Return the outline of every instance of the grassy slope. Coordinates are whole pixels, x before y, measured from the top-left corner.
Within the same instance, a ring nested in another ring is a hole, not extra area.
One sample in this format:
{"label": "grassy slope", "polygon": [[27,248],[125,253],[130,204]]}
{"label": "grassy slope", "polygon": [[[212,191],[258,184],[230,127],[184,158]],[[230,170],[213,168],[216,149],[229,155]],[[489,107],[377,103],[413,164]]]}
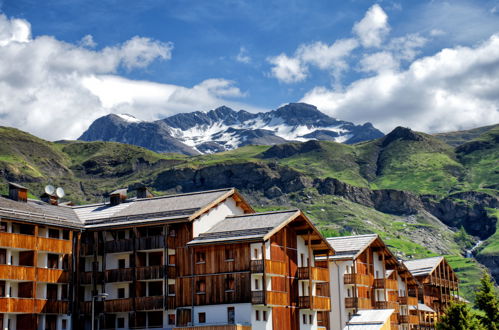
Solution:
{"label": "grassy slope", "polygon": [[499,124],[494,125],[486,126],[468,130],[434,134],[435,137],[452,146],[458,146],[477,138],[481,135],[487,132],[492,129],[499,127]]}

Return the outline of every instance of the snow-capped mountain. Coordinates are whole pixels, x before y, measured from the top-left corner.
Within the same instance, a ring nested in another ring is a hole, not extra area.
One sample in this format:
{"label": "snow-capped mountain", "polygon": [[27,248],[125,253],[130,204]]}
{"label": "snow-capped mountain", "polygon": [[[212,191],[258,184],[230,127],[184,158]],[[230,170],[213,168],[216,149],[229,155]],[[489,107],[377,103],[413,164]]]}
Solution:
{"label": "snow-capped mountain", "polygon": [[97,119],[79,139],[87,141],[101,140],[127,143],[141,146],[159,152],[178,152],[190,155],[201,153],[211,153],[234,149],[248,144],[271,145],[292,141],[325,140],[349,144],[382,137],[384,135],[369,123],[358,125],[332,118],[319,111],[315,106],[302,103],[292,103],[272,111],[257,113],[251,113],[244,110],[236,111],[224,106],[207,112],[198,111],[194,112],[177,114],[155,122],[146,122],[129,115],[109,115]]}

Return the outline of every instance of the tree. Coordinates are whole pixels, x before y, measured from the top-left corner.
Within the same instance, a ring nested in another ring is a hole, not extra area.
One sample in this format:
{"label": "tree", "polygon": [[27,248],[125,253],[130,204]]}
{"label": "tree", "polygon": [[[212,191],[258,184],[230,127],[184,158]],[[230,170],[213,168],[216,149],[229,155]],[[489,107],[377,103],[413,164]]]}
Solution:
{"label": "tree", "polygon": [[480,310],[484,312],[484,315],[480,317],[485,328],[489,330],[499,330],[499,300],[493,284],[489,274],[485,273],[483,277],[481,278],[479,290],[476,294],[476,300],[475,298],[476,305]]}
{"label": "tree", "polygon": [[444,314],[437,323],[437,330],[484,330],[486,329],[480,322],[476,315],[472,312],[467,304],[462,302],[452,302]]}

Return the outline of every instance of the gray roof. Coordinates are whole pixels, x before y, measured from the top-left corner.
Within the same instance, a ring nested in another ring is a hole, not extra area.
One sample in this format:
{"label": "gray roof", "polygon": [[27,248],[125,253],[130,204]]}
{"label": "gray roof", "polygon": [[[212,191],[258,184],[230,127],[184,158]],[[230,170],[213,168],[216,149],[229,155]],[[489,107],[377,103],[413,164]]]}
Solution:
{"label": "gray roof", "polygon": [[13,220],[26,220],[36,223],[70,227],[75,228],[83,228],[83,223],[77,216],[71,207],[61,206],[56,206],[48,204],[47,203],[30,199],[26,202],[22,202],[14,201],[8,198],[0,197],[0,217]]}
{"label": "gray roof", "polygon": [[369,234],[365,235],[350,236],[327,238],[327,240],[336,252],[334,256],[330,257],[330,259],[354,259],[366,248],[376,239],[378,238],[378,234]]}
{"label": "gray roof", "polygon": [[416,306],[409,306],[409,310],[416,310],[416,309],[420,311],[432,313],[436,313],[433,309],[428,306],[424,304],[418,303],[417,309]]}
{"label": "gray roof", "polygon": [[224,189],[198,192],[163,196],[159,197],[127,200],[118,205],[114,206],[106,203],[78,206],[73,207],[73,209],[81,220],[85,222],[85,227],[93,227],[111,225],[127,224],[131,221],[135,222],[150,222],[162,220],[187,219],[195,213],[233,190],[232,188]]}
{"label": "gray roof", "polygon": [[258,213],[238,216],[231,216],[226,218],[215,225],[206,232],[201,234],[187,244],[190,245],[204,244],[218,242],[226,242],[246,240],[261,240],[274,229],[287,221],[292,217],[297,214],[298,210],[288,210],[284,211],[278,211]]}
{"label": "gray roof", "polygon": [[118,205],[112,206],[108,203],[93,204],[80,206],[56,206],[36,200],[29,200],[25,202],[14,201],[0,196],[0,217],[8,219],[39,223],[81,228],[86,227],[91,228],[135,223],[182,219],[187,219],[196,213],[234,190],[232,188],[224,189],[164,196],[158,197],[126,200]]}
{"label": "gray roof", "polygon": [[440,256],[436,256],[438,257],[434,257],[404,261],[403,263],[414,276],[422,276],[431,274],[433,271],[440,263],[444,258]]}

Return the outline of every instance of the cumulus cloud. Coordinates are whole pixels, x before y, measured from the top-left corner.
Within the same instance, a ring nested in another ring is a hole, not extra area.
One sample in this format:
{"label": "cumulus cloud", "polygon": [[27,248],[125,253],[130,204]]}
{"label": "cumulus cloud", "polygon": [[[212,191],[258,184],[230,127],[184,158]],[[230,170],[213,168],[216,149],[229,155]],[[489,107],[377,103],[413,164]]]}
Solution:
{"label": "cumulus cloud", "polygon": [[287,83],[291,83],[295,82],[302,81],[307,77],[307,67],[303,64],[299,58],[289,57],[283,53],[277,56],[268,58],[269,63],[275,66],[271,70],[271,74],[276,78],[282,82]]}
{"label": "cumulus cloud", "polygon": [[240,49],[238,54],[236,57],[236,61],[247,64],[251,62],[251,59],[245,47],[240,47]]}
{"label": "cumulus cloud", "polygon": [[313,104],[332,115],[344,119],[356,121],[370,121],[386,132],[398,125],[409,126],[414,129],[429,132],[448,131],[485,125],[499,122],[499,94],[496,89],[499,84],[499,34],[495,34],[486,41],[475,47],[459,47],[444,49],[434,55],[415,60],[405,71],[383,71],[371,77],[357,80],[342,91],[337,91],[324,87],[317,87],[308,92],[301,101]]}
{"label": "cumulus cloud", "polygon": [[365,55],[360,62],[360,71],[380,73],[380,72],[391,71],[398,69],[399,63],[390,52],[380,52],[372,54]]}
{"label": "cumulus cloud", "polygon": [[10,19],[0,13],[0,116],[3,125],[13,126],[50,140],[77,138],[94,119],[112,112],[117,113],[126,111],[139,118],[151,120],[181,111],[191,111],[195,109],[204,109],[225,103],[229,105],[238,105],[238,102],[226,102],[226,98],[241,97],[245,95],[232,82],[221,79],[208,79],[190,88],[180,86],[139,81],[122,78],[117,75],[120,69],[134,70],[146,67],[154,61],[170,59],[173,47],[171,43],[136,36],[121,44],[96,50],[91,48],[96,46],[91,36],[85,36],[77,45],[60,41],[50,36],[31,37],[31,28],[29,22],[19,19]]}
{"label": "cumulus cloud", "polygon": [[388,24],[388,16],[378,4],[375,4],[368,10],[363,19],[356,23],[353,28],[353,32],[357,35],[361,43],[365,47],[380,47],[384,39],[389,32],[390,28]]}

